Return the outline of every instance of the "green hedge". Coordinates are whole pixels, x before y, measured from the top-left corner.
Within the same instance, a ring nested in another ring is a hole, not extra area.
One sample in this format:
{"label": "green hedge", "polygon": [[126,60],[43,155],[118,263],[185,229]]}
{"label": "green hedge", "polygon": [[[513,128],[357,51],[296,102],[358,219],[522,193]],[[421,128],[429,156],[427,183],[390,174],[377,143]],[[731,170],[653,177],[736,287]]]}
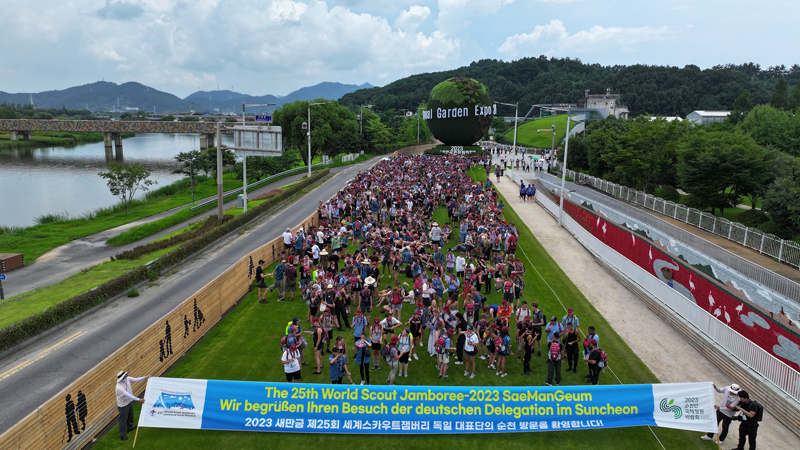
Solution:
{"label": "green hedge", "polygon": [[245,213],[225,222],[219,226],[173,250],[148,265],[144,265],[105,283],[87,292],[80,294],[10,326],[0,330],[0,352],[21,343],[94,307],[117,295],[124,293],[138,284],[149,279],[148,271],[152,270],[159,273],[182,262],[189,257],[267,211],[293,195],[329,175],[331,170],[327,169],[317,173],[266,201],[250,209]]}
{"label": "green hedge", "polygon": [[196,238],[234,217],[231,215],[223,215],[221,222],[215,214],[204,220],[201,226],[197,229],[193,231],[186,231],[166,239],[137,246],[132,249],[119,253],[111,258],[112,260],[119,259],[127,259],[131,260],[136,259],[145,254],[164,249]]}

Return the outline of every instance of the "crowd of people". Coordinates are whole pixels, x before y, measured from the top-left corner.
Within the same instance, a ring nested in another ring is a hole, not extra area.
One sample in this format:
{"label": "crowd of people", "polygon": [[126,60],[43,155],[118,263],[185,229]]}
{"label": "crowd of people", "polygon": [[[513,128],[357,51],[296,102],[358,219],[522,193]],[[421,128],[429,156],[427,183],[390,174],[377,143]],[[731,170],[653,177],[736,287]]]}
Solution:
{"label": "crowd of people", "polygon": [[[520,169],[524,172],[537,171],[551,173],[553,168],[556,164],[556,160],[559,149],[532,149],[504,144],[488,141],[482,141],[480,144],[481,149],[498,158],[498,164],[515,166],[515,168]],[[528,158],[524,158],[527,154]]]}
{"label": "crowd of people", "polygon": [[[562,360],[567,362],[567,370],[577,373],[580,358],[589,364],[587,383],[596,384],[608,359],[592,326],[583,337],[579,322],[571,309],[563,318],[545,316],[534,300],[525,298],[523,276],[527,268],[516,254],[519,236],[515,223],[504,220],[504,204],[489,179],[480,183],[469,176],[469,169],[483,165],[488,175],[492,169],[499,170],[488,157],[424,156],[397,156],[359,174],[328,202],[319,204],[320,226],[311,229],[283,232],[284,249],[279,263],[271,273],[265,273],[263,260],[255,270],[260,302],[266,303],[266,293],[278,290],[279,302],[303,298],[307,306],[306,327],[297,316],[287,325],[280,343],[287,381],[301,381],[301,367],[313,365],[315,375],[322,375],[327,365],[331,383],[354,382],[349,364],[357,365],[362,384],[371,384],[370,372],[389,367],[385,383],[394,384],[397,377],[408,377],[411,363],[427,356],[435,359],[440,378],[449,378],[451,365],[463,366],[463,376],[474,378],[480,360],[499,377],[507,376],[515,356],[523,374],[531,376],[531,357],[545,355],[549,366],[546,384],[560,384]],[[437,206],[447,209],[447,221],[439,225],[432,217]],[[491,300],[495,293],[501,293],[501,301]],[[267,277],[274,281],[270,287],[266,282]]]}

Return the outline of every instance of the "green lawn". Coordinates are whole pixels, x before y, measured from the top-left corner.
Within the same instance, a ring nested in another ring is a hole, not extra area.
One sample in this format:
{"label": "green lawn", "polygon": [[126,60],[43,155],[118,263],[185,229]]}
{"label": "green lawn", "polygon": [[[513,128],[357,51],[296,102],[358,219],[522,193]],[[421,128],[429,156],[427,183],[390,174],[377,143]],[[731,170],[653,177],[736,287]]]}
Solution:
{"label": "green lawn", "polygon": [[[517,129],[517,144],[528,147],[551,148],[552,142],[552,132],[536,132],[541,129],[549,130],[553,124],[553,117],[546,117],[538,119],[519,125]],[[556,130],[555,147],[559,147],[566,134],[567,115],[558,115],[555,119]],[[513,126],[504,135],[508,140],[513,140],[514,136],[514,130]],[[572,129],[578,123],[574,122],[569,122]]]}
{"label": "green lawn", "polygon": [[8,298],[0,303],[0,329],[6,327],[43,311],[48,308],[89,290],[155,259],[160,256],[176,248],[178,244],[171,247],[144,255],[134,260],[119,260],[106,262],[80,272],[57,283],[47,286],[34,289]]}
{"label": "green lawn", "polygon": [[[312,448],[351,449],[356,447],[385,449],[458,448],[486,445],[506,449],[527,449],[551,445],[579,449],[596,449],[599,443],[610,443],[616,449],[642,450],[660,447],[650,430],[645,427],[567,432],[513,433],[488,436],[469,435],[425,436],[405,435],[401,437],[262,433],[254,432],[200,431],[169,429],[140,429],[136,448],[151,449],[191,449]],[[295,302],[276,303],[277,293],[268,295],[269,305],[258,304],[256,292],[252,292],[165,376],[183,378],[285,382],[278,342],[287,323],[294,316],[301,317],[303,328],[309,330],[305,304],[296,297]],[[575,308],[583,326],[595,325],[610,359],[610,367],[601,378],[601,384],[618,384],[610,369],[626,384],[658,382],[653,374],[620,338],[554,262],[526,227],[522,226],[518,255],[531,259],[525,277],[526,287],[522,298],[528,301],[538,301],[546,314],[562,317],[565,311],[559,300],[566,306]],[[458,366],[452,365],[448,380],[438,379],[434,360],[422,350],[419,361],[411,361],[408,378],[397,378],[398,385],[450,385],[483,386],[506,385],[544,385],[547,368],[543,359],[533,356],[534,377],[523,376],[521,366],[514,357],[509,357],[507,378],[498,378],[480,359],[476,379],[463,378]],[[652,428],[667,449],[709,449],[717,447],[698,439],[699,433]],[[132,443],[119,441],[116,427],[97,442],[97,449],[128,449]],[[303,368],[304,382],[328,383],[327,366],[320,377],[310,374],[314,369],[313,354],[307,350],[306,355],[311,366]],[[582,385],[587,369],[582,364],[577,374],[564,374],[562,385]],[[384,364],[381,370],[372,372],[372,384],[383,384],[388,371]],[[440,223],[446,222],[446,212],[440,207],[433,218]],[[520,226],[522,221],[508,208],[505,216]],[[488,301],[494,305],[500,301],[500,294],[492,292]],[[354,381],[360,382],[357,367],[350,366]],[[333,331],[350,343],[352,334]]]}

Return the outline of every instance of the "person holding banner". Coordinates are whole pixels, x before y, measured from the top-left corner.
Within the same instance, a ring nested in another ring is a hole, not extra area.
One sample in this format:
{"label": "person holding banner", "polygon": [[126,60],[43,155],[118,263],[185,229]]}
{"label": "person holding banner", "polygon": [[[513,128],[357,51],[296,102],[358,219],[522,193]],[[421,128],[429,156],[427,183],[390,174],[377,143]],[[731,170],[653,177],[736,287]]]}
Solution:
{"label": "person holding banner", "polygon": [[[737,383],[726,387],[720,388],[714,384],[713,386],[716,391],[723,394],[722,400],[719,405],[715,406],[717,424],[722,423],[722,431],[719,435],[719,444],[724,442],[729,430],[729,428],[740,401],[738,394],[741,390]],[[708,433],[700,437],[704,440],[714,440],[714,433]]]}
{"label": "person holding banner", "polygon": [[125,441],[128,440],[127,433],[135,429],[133,406],[132,402],[144,403],[144,399],[133,395],[131,386],[131,382],[139,382],[145,380],[150,379],[150,375],[136,378],[129,377],[128,372],[123,370],[117,374],[117,381],[115,391],[117,404],[119,413],[118,424],[121,440]]}

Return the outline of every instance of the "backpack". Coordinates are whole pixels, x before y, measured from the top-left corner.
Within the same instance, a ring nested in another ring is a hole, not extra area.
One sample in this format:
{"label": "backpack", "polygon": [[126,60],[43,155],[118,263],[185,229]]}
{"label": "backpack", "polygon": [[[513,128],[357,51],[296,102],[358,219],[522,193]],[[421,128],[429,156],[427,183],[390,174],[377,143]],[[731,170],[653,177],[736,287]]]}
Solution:
{"label": "backpack", "polygon": [[412,267],[411,265],[407,265],[405,269],[405,273],[406,277],[411,278],[413,278]]}
{"label": "backpack", "polygon": [[597,364],[597,367],[602,368],[606,367],[608,364],[608,360],[607,355],[605,351],[599,348],[595,349],[600,352],[600,358]]}
{"label": "backpack", "polygon": [[561,359],[561,353],[560,344],[558,341],[554,340],[550,345],[550,349],[548,354],[549,358],[549,360],[554,361],[560,361]]}
{"label": "backpack", "polygon": [[498,336],[495,340],[495,347],[498,352],[504,352],[506,351],[506,347],[503,343],[503,338],[502,338]]}
{"label": "backpack", "polygon": [[472,316],[474,312],[474,304],[472,303],[468,303],[465,308],[466,312],[469,316]]}
{"label": "backpack", "polygon": [[758,422],[762,421],[764,406],[759,403],[755,401],[750,401],[753,403],[757,406],[757,410],[755,415],[752,419]]}
{"label": "backpack", "polygon": [[390,362],[390,350],[388,345],[384,345],[381,350],[380,353],[381,357],[388,362]]}
{"label": "backpack", "polygon": [[446,350],[446,339],[447,339],[445,335],[441,335],[437,340],[435,345],[435,349],[438,354],[444,354]]}
{"label": "backpack", "polygon": [[505,285],[504,286],[503,288],[505,294],[509,294],[513,293],[513,283],[507,282],[503,284]]}

